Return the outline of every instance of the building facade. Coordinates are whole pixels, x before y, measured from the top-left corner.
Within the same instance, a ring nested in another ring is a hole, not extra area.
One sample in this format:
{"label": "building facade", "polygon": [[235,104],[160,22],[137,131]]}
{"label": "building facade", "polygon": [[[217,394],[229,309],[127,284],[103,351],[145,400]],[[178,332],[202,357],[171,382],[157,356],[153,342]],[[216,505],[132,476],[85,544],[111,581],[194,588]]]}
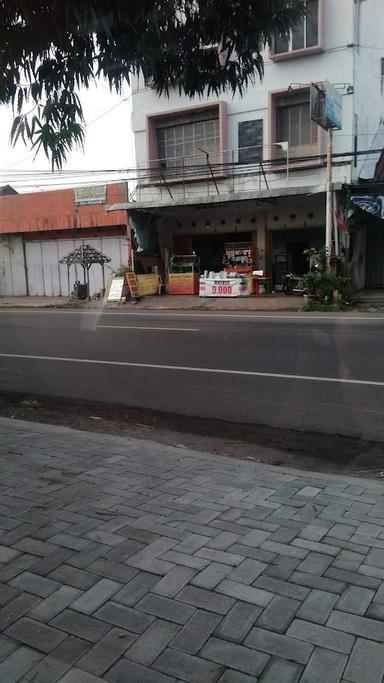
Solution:
{"label": "building facade", "polygon": [[[310,86],[330,81],[342,97],[342,130],[334,132],[333,180],[335,195],[335,212],[344,215],[346,188],[358,182],[366,150],[370,150],[384,111],[384,46],[382,36],[384,3],[379,0],[307,0],[308,15],[287,40],[276,39],[273,49],[264,52],[265,72],[263,80],[249,87],[243,98],[231,94],[192,100],[174,91],[162,98],[139,78],[132,88],[132,124],[138,176],[130,184],[130,201],[125,205],[114,204],[110,209],[128,208],[139,240],[145,230],[152,233],[152,248],[165,265],[171,254],[199,254],[201,270],[216,270],[221,266],[225,243],[248,242],[253,244],[256,268],[272,275],[275,288],[279,288],[283,271],[305,272],[307,266],[303,252],[308,247],[319,247],[325,244],[326,132],[310,119]],[[334,248],[354,276],[349,254],[349,234],[336,234]],[[356,286],[365,287],[360,274]]]}
{"label": "building facade", "polygon": [[[78,266],[71,267],[69,284],[67,266],[59,261],[75,248],[88,243],[112,259],[106,266],[105,276],[111,275],[118,267],[131,263],[131,237],[126,211],[106,212],[107,205],[128,200],[126,182],[99,186],[21,194],[9,191],[0,195],[0,296],[68,296],[76,280],[83,281],[83,270]],[[103,274],[100,266],[96,264],[89,271],[90,295],[99,292],[103,286]]]}

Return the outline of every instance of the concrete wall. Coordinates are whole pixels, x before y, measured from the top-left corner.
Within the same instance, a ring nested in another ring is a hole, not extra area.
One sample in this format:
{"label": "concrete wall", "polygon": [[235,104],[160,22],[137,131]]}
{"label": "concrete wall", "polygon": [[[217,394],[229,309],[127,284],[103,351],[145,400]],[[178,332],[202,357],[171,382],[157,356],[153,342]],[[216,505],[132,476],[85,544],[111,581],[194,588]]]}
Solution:
{"label": "concrete wall", "polygon": [[[354,80],[355,87],[354,102],[354,107],[357,118],[358,150],[365,150],[370,148],[379,125],[380,119],[384,118],[384,89],[381,82],[381,61],[384,56],[383,28],[384,24],[384,0],[358,0],[355,5],[356,20],[354,41],[356,45],[355,49]],[[365,156],[361,155],[355,173],[357,178]]]}
{"label": "concrete wall", "polygon": [[[262,118],[264,122],[264,141],[267,146],[270,136],[269,93],[276,90],[286,90],[291,83],[306,84],[327,80],[340,84],[353,82],[353,48],[349,47],[353,42],[353,0],[324,0],[324,52],[320,54],[307,55],[273,63],[267,49],[264,53],[265,67],[265,75],[263,80],[250,87],[243,98],[226,93],[219,97],[227,103],[228,117],[228,149],[238,149],[238,125],[240,121]],[[132,125],[135,141],[136,161],[143,166],[147,164],[146,115],[189,106],[199,103],[197,97],[193,100],[179,94],[175,91],[170,93],[169,98],[163,97],[159,98],[154,90],[144,87],[143,82],[139,80],[134,87],[132,101]],[[343,131],[335,133],[335,152],[351,151],[353,147],[353,96],[343,89]],[[318,172],[313,174],[313,180],[316,184],[323,179],[324,173]],[[377,0],[383,6],[379,14],[384,20],[384,2]],[[217,101],[216,97],[204,98],[204,102]],[[265,148],[264,157],[268,159],[270,155]],[[286,182],[283,176],[280,183]]]}

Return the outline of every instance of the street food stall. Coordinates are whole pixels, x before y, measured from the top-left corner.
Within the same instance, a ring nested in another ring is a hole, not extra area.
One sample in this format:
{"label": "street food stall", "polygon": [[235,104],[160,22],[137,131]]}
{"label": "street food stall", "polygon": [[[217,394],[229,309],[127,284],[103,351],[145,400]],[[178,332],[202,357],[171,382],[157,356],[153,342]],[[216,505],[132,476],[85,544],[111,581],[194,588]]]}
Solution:
{"label": "street food stall", "polygon": [[171,258],[170,263],[168,277],[167,290],[168,294],[175,295],[193,295],[198,293],[199,289],[199,258],[194,254],[188,255],[176,255]]}

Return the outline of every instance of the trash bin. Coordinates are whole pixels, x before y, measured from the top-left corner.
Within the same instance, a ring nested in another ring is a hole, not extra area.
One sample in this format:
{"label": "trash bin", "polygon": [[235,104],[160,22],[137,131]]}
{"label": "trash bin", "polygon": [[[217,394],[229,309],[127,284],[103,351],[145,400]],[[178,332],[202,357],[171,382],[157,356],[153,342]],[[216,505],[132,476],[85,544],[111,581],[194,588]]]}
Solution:
{"label": "trash bin", "polygon": [[74,297],[80,300],[84,300],[87,299],[88,295],[88,285],[86,284],[82,284],[80,281],[76,281],[74,285]]}

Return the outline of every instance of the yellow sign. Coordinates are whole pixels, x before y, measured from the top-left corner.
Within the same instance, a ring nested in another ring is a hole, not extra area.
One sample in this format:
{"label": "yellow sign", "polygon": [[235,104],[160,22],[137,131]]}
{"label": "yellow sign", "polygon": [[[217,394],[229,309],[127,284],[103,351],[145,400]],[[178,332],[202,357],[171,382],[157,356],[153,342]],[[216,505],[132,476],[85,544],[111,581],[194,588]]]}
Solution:
{"label": "yellow sign", "polygon": [[137,279],[140,293],[141,296],[145,296],[154,295],[158,294],[159,288],[159,275],[155,273],[148,274],[141,274],[137,275]]}
{"label": "yellow sign", "polygon": [[179,294],[185,294],[190,295],[197,294],[198,290],[199,277],[198,274],[191,272],[187,273],[170,273],[168,279],[168,293],[176,295]]}

